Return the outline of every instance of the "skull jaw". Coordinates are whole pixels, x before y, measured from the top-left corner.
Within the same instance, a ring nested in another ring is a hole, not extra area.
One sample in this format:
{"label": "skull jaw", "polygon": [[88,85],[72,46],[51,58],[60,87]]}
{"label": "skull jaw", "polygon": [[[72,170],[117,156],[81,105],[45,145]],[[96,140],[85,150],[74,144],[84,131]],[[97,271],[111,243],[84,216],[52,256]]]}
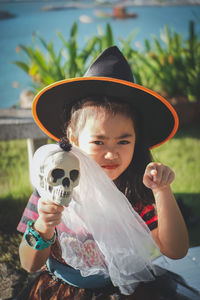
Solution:
{"label": "skull jaw", "polygon": [[67,193],[70,194],[64,197],[59,196],[57,195],[53,197],[52,201],[56,204],[62,206],[68,206],[71,200],[71,193]]}

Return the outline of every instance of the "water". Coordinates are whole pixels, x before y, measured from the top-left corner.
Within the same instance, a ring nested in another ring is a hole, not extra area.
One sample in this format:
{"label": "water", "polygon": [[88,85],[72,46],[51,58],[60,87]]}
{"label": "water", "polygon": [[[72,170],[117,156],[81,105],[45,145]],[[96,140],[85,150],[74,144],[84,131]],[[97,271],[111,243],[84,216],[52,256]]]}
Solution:
{"label": "water", "polygon": [[[61,31],[63,35],[68,36],[72,24],[75,20],[79,25],[78,34],[79,47],[84,47],[86,39],[95,35],[98,31],[98,27],[105,28],[108,19],[101,19],[94,16],[94,8],[69,9],[49,11],[42,11],[42,7],[47,6],[47,2],[29,3],[0,3],[0,10],[4,10],[16,15],[15,18],[0,20],[0,89],[1,93],[0,100],[0,108],[7,108],[19,102],[19,96],[22,90],[30,86],[31,82],[29,78],[24,72],[10,62],[20,59],[20,55],[16,52],[16,48],[19,44],[32,45],[32,33],[38,32],[48,41],[53,40],[56,49],[59,49],[61,43],[56,33],[57,30]],[[187,38],[188,34],[188,29],[189,19],[197,20],[197,16],[200,16],[200,6],[167,6],[161,7],[157,6],[151,7],[136,6],[138,7],[128,7],[128,12],[136,12],[139,18],[133,19],[119,20],[109,19],[114,34],[115,40],[119,46],[118,39],[120,37],[126,38],[135,29],[139,30],[133,41],[134,47],[141,47],[146,37],[150,39],[153,34],[159,37],[160,31],[166,24],[179,33],[182,34],[183,38]],[[79,22],[79,17],[85,14],[93,18],[93,22],[88,24]],[[50,5],[59,5],[59,2],[51,2]],[[110,12],[111,8],[105,8],[104,11]],[[200,27],[200,23],[198,23],[198,31]]]}

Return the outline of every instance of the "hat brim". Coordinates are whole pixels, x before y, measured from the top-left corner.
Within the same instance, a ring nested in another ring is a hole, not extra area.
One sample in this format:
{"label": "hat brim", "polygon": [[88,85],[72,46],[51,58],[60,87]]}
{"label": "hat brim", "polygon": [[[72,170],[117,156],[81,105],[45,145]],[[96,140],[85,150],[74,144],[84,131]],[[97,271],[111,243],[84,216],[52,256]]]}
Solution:
{"label": "hat brim", "polygon": [[37,94],[34,100],[32,109],[34,118],[38,126],[51,138],[57,141],[65,135],[64,128],[64,123],[67,120],[63,118],[64,112],[70,111],[72,106],[79,100],[89,96],[102,95],[118,98],[129,103],[139,111],[143,119],[144,137],[149,148],[153,148],[162,144],[174,136],[178,128],[179,120],[176,112],[169,102],[155,92],[137,84],[119,79],[104,77],[83,77],[77,78],[68,79],[56,82],[48,86]]}

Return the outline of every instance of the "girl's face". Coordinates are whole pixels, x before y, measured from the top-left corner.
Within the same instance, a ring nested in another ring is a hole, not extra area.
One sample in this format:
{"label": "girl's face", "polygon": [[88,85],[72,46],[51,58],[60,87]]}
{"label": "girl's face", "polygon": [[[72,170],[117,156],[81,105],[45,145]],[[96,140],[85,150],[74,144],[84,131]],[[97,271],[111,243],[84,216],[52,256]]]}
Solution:
{"label": "girl's face", "polygon": [[95,113],[94,116],[90,116],[87,120],[83,129],[80,131],[78,139],[78,146],[96,161],[103,169],[109,177],[113,180],[117,179],[126,169],[129,165],[132,159],[134,151],[135,141],[135,132],[133,123],[132,119],[125,116],[121,114],[117,114],[114,116],[106,112],[99,112],[97,118]]}

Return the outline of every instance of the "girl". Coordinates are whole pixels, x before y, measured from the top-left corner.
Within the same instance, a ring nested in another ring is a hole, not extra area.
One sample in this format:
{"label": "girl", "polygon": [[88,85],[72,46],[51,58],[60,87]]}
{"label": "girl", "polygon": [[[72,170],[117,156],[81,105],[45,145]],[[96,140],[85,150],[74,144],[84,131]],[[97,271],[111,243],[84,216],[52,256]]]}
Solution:
{"label": "girl", "polygon": [[[126,197],[134,209],[144,221],[151,231],[151,235],[161,252],[170,258],[179,259],[186,255],[189,246],[187,230],[178,206],[171,190],[170,185],[174,179],[174,172],[168,167],[152,161],[149,149],[159,145],[170,139],[175,133],[178,127],[178,119],[176,113],[168,102],[155,93],[133,83],[133,77],[129,65],[117,47],[112,47],[105,50],[90,67],[83,78],[76,78],[58,82],[46,88],[36,96],[33,106],[33,115],[39,127],[52,138],[58,141],[62,136],[67,136],[71,143],[85,152],[95,161]],[[26,299],[92,299],[155,299],[163,293],[160,282],[160,287],[149,283],[141,283],[129,296],[124,296],[109,278],[93,277],[88,287],[76,286],[66,278],[58,279],[55,272],[56,268],[64,268],[64,273],[75,270],[69,267],[62,257],[62,251],[54,230],[59,227],[62,222],[63,207],[55,204],[48,199],[44,199],[35,191],[29,201],[17,230],[30,233],[30,228],[26,229],[28,220],[35,220],[31,225],[31,235],[39,233],[42,245],[46,245],[44,249],[37,251],[24,235],[19,250],[22,267],[29,272],[33,272],[43,269],[35,281],[26,295]],[[50,255],[55,260],[53,268],[49,263],[45,266]],[[111,199],[107,201],[115,201]]]}

